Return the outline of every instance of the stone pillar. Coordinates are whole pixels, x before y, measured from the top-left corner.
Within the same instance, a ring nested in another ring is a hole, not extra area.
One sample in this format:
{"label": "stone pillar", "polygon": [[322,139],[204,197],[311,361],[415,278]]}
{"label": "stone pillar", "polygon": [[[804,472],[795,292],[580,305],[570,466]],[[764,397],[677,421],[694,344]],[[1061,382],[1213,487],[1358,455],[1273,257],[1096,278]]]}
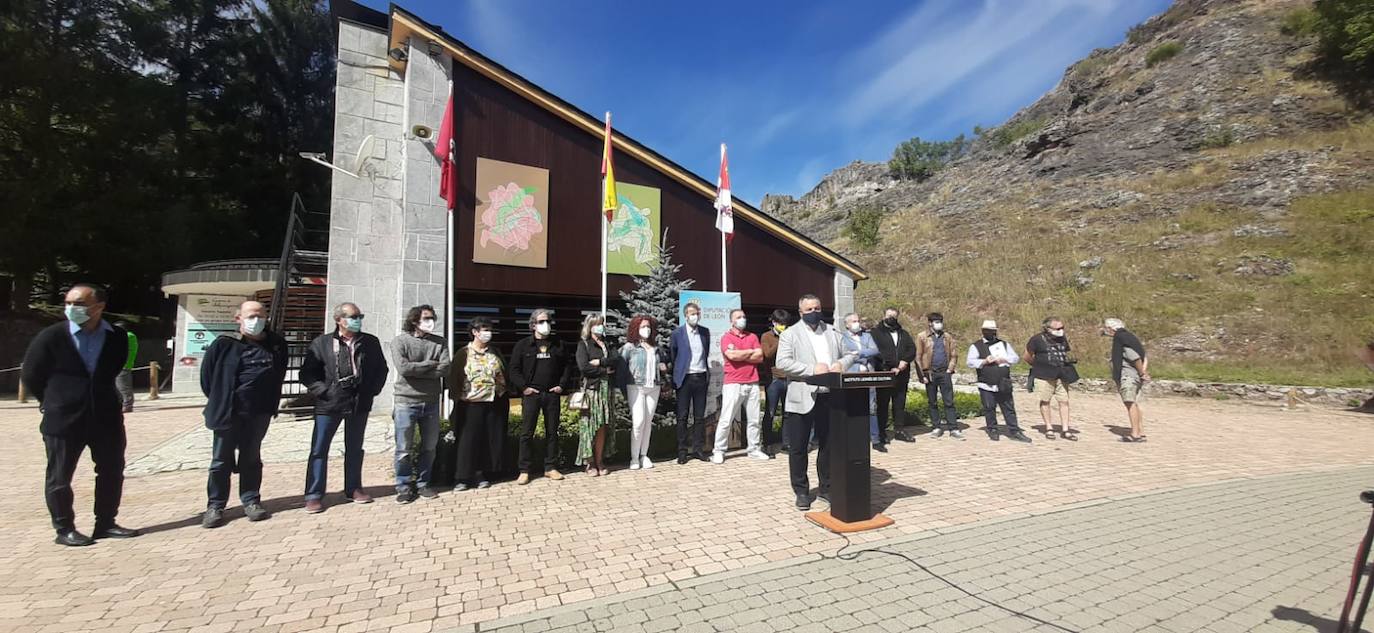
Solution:
{"label": "stone pillar", "polygon": [[853,277],[837,268],[835,272],[833,293],[834,301],[834,319],[838,322],[845,315],[854,311],[854,293],[855,283]]}
{"label": "stone pillar", "polygon": [[435,156],[434,138],[422,140],[411,134],[416,125],[431,127],[437,136],[448,99],[452,59],[447,55],[429,56],[427,42],[411,37],[405,80],[405,118],[402,168],[404,172],[404,209],[401,232],[403,241],[400,304],[402,313],[413,305],[431,304],[439,316],[437,333],[448,337],[451,315],[445,317],[447,270],[449,258],[447,239],[448,210],[445,201],[439,197],[441,162]]}
{"label": "stone pillar", "polygon": [[[402,211],[405,86],[402,77],[387,65],[388,33],[346,21],[340,21],[334,136],[333,163],[346,169],[353,164],[365,137],[374,137],[370,154],[362,157],[357,179],[339,172],[332,173],[330,234],[326,314],[320,316],[325,330],[333,329],[332,310],[336,304],[347,301],[357,303],[366,315],[364,330],[378,336],[389,355],[389,341],[399,332],[402,256]],[[374,411],[387,411],[391,406],[390,384],[374,405]]]}

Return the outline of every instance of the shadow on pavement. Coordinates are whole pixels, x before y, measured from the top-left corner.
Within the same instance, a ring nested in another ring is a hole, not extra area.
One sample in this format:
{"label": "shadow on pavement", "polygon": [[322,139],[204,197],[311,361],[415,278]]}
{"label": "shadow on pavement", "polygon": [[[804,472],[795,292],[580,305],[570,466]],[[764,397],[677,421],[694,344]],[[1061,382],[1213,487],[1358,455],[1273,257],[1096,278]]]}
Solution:
{"label": "shadow on pavement", "polygon": [[[1275,607],[1272,611],[1273,617],[1278,620],[1294,622],[1308,625],[1320,633],[1333,633],[1337,631],[1338,621],[1316,615],[1304,609],[1288,607]],[[1361,631],[1369,630],[1362,626]]]}
{"label": "shadow on pavement", "polygon": [[879,468],[872,468],[871,479],[873,483],[871,509],[876,513],[884,512],[898,500],[913,497],[924,496],[928,494],[925,490],[899,483],[893,480],[889,471]]}
{"label": "shadow on pavement", "polygon": [[[145,535],[190,527],[200,527],[203,509],[184,519],[148,526],[139,526],[140,531]],[[303,509],[305,501],[303,494],[262,500],[263,507],[274,515],[286,511]],[[366,486],[361,489],[374,498],[374,503],[395,495],[395,487],[390,485]],[[232,505],[224,510],[225,525],[245,518],[242,505]],[[326,513],[334,506],[350,504],[350,501],[345,501],[341,493],[328,493],[323,499]]]}

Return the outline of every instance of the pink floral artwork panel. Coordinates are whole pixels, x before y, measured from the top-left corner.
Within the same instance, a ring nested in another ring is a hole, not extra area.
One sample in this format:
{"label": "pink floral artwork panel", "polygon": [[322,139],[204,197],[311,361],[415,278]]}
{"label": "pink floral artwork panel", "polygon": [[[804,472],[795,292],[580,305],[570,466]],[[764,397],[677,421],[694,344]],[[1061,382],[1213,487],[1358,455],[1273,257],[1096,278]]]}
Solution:
{"label": "pink floral artwork panel", "polygon": [[476,188],[477,197],[473,241],[473,259],[474,263],[541,268],[547,267],[549,182],[549,172],[545,169],[478,157],[477,161]]}

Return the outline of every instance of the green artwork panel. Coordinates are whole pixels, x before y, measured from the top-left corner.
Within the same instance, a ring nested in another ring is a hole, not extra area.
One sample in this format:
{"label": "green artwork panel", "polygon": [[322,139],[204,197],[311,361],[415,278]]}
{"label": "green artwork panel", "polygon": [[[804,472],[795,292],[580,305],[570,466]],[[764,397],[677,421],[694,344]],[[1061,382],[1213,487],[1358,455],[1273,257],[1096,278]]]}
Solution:
{"label": "green artwork panel", "polygon": [[633,275],[649,275],[649,265],[657,259],[661,227],[661,190],[617,181],[616,186],[619,204],[609,225],[607,237],[607,269],[609,273]]}

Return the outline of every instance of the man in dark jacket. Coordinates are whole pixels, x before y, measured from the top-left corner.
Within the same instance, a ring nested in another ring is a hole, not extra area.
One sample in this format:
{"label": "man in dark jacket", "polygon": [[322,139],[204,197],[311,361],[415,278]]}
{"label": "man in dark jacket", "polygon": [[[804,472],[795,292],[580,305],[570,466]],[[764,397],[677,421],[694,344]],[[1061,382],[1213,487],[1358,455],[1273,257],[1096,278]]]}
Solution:
{"label": "man in dark jacket", "polygon": [[530,315],[529,324],[532,334],[518,341],[512,350],[509,375],[511,391],[521,394],[522,412],[522,429],[519,441],[519,474],[516,483],[523,486],[529,482],[531,471],[531,448],[537,423],[542,413],[545,426],[544,474],[550,480],[562,480],[563,476],[557,469],[559,458],[558,430],[560,423],[562,396],[569,387],[572,379],[573,362],[562,341],[552,334],[552,312],[545,309],[537,309]]}
{"label": "man in dark jacket", "polygon": [[903,430],[906,399],[913,361],[917,358],[914,339],[902,327],[899,321],[899,312],[894,306],[884,309],[884,319],[873,329],[872,336],[879,350],[882,370],[897,371],[895,386],[876,390],[879,434],[880,442],[885,445],[889,442],[888,429],[888,417],[892,418],[893,435],[900,441],[912,442],[915,438]]}
{"label": "man in dark jacket", "polygon": [[[710,334],[707,327],[699,325],[701,310],[696,302],[689,302],[684,308],[685,323],[674,330],[670,337],[669,352],[673,366],[673,383],[676,390],[676,416],[678,463],[685,464],[693,457],[702,461],[710,460],[704,451],[705,423],[704,419],[710,379],[709,368]],[[693,414],[693,424],[689,428],[688,421],[689,412]]]}
{"label": "man in dark jacket", "polygon": [[1144,346],[1134,334],[1127,330],[1123,321],[1116,318],[1109,318],[1104,320],[1101,334],[1112,337],[1112,345],[1110,359],[1113,380],[1117,385],[1120,396],[1127,411],[1131,429],[1130,434],[1121,438],[1124,442],[1144,442],[1148,440],[1143,432],[1143,413],[1138,402],[1144,385],[1151,380],[1148,370],[1148,362]]}
{"label": "man in dark jacket", "polygon": [[299,372],[300,380],[315,398],[315,420],[305,486],[306,512],[312,513],[322,512],[331,442],[339,426],[343,424],[345,431],[344,472],[344,498],[355,503],[371,503],[373,498],[362,490],[363,443],[367,420],[374,400],[386,383],[388,367],[377,337],[361,332],[364,316],[356,304],[346,302],[339,305],[333,312],[336,330],[317,337],[310,345]]}
{"label": "man in dark jacket", "polygon": [[[86,283],[73,286],[65,295],[66,320],[43,329],[31,342],[23,363],[22,380],[39,402],[42,419],[40,426],[47,455],[45,497],[58,545],[86,546],[103,537],[124,538],[139,536],[139,531],[120,527],[115,521],[121,501],[126,442],[121,398],[115,386],[115,378],[124,366],[128,350],[128,335],[101,320],[106,298],[104,291]],[[76,530],[71,481],[81,454],[88,447],[95,466],[95,528],[90,538]]]}
{"label": "man in dark jacket", "polygon": [[239,471],[240,499],[249,522],[269,519],[270,513],[260,504],[260,488],[262,475],[261,446],[271,419],[277,415],[283,381],[286,373],[288,355],[286,342],[279,334],[267,329],[266,312],[262,304],[255,300],[241,303],[236,315],[240,336],[218,336],[206,351],[200,374],[201,388],[208,400],[204,410],[205,426],[213,432],[212,456],[207,483],[207,508],[202,519],[202,528],[215,528],[223,525],[223,513],[228,500],[232,471]]}

